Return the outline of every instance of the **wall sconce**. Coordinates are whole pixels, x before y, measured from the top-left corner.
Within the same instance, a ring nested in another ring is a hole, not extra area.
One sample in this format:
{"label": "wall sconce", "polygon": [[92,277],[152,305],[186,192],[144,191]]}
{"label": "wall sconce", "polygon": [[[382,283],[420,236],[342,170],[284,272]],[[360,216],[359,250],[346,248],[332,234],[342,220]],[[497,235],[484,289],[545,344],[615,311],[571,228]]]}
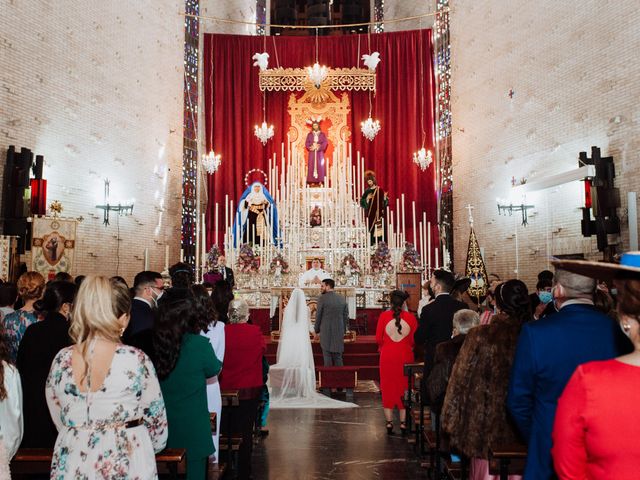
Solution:
{"label": "wall sconce", "polygon": [[109,195],[110,181],[107,179],[104,180],[105,185],[104,192],[104,205],[96,205],[96,208],[103,210],[103,224],[106,226],[110,224],[109,219],[109,213],[114,212],[121,216],[127,216],[132,215],[134,206],[134,200],[132,199],[123,204],[119,201],[118,204],[110,204],[109,199]]}
{"label": "wall sconce", "polygon": [[521,212],[522,216],[522,225],[526,227],[528,224],[528,210],[535,208],[534,205],[527,205],[523,203],[515,206],[512,202],[505,201],[498,198],[497,201],[498,214],[511,216],[515,212]]}

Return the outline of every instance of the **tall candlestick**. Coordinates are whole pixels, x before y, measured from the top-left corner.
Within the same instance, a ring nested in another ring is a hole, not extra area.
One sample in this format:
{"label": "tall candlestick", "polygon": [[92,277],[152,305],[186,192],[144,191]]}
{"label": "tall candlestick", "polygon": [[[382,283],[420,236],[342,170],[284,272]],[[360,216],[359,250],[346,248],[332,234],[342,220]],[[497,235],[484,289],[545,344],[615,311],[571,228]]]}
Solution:
{"label": "tall candlestick", "polygon": [[[219,228],[218,230],[219,222],[219,203],[217,202],[215,203],[214,224],[214,239],[213,243],[218,245],[219,233]],[[203,245],[203,248],[207,249],[206,248],[206,241]],[[205,224],[203,221],[203,226],[204,228]],[[205,235],[205,241],[206,237]]]}
{"label": "tall candlestick", "polygon": [[421,266],[424,270],[426,264],[425,259],[425,255],[424,242],[425,242],[423,229],[422,222],[419,222],[420,238],[420,252]]}
{"label": "tall candlestick", "polygon": [[435,269],[437,270],[439,267],[439,250],[437,246],[435,249]]}
{"label": "tall candlestick", "polygon": [[148,247],[145,247],[144,252],[144,270],[147,271],[149,270],[149,251]]}
{"label": "tall candlestick", "polygon": [[402,228],[402,233],[401,248],[404,248],[404,243],[406,240],[405,216],[405,196],[403,192],[401,195],[401,200]]}
{"label": "tall candlestick", "polygon": [[[206,257],[207,253],[206,242],[206,218],[204,212],[201,217],[201,229],[200,227],[202,237],[201,242],[201,263],[204,270],[206,263]],[[217,202],[216,204],[216,221],[217,219]]]}

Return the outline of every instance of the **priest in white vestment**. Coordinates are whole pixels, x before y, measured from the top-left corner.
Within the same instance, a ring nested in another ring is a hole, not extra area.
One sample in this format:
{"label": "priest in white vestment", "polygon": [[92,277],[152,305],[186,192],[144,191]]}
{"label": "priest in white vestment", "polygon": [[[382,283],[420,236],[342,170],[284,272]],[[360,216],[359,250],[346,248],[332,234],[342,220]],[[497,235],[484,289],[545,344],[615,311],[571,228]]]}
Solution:
{"label": "priest in white vestment", "polygon": [[311,268],[299,276],[299,287],[319,286],[323,279],[331,278],[330,274],[321,268],[321,263],[319,259],[313,259]]}

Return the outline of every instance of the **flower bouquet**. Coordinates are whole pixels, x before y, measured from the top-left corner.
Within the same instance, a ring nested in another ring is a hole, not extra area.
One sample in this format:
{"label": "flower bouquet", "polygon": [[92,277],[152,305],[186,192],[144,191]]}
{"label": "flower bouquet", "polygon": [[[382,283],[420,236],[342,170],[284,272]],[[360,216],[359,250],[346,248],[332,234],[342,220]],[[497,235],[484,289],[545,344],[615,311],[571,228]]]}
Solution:
{"label": "flower bouquet", "polygon": [[346,276],[354,275],[358,275],[362,273],[361,268],[356,261],[354,256],[352,254],[348,254],[340,261],[339,269],[338,273],[342,275],[348,275]]}
{"label": "flower bouquet", "polygon": [[374,252],[371,256],[370,263],[371,268],[373,273],[392,273],[394,269],[391,259],[391,254],[389,248],[385,242],[379,242]]}
{"label": "flower bouquet", "polygon": [[405,242],[405,249],[402,255],[402,258],[400,262],[399,269],[402,272],[415,272],[421,270],[421,264],[420,257],[418,253],[413,244],[409,242]]}
{"label": "flower bouquet", "polygon": [[214,244],[209,251],[206,258],[208,266],[213,266],[217,265],[218,259],[219,255],[220,257],[221,252],[217,244]]}
{"label": "flower bouquet", "polygon": [[237,263],[238,268],[240,272],[244,273],[248,273],[257,272],[259,268],[260,264],[260,260],[255,254],[250,244],[242,244],[240,247]]}
{"label": "flower bouquet", "polygon": [[281,254],[277,254],[271,261],[269,267],[269,272],[272,274],[277,273],[278,266],[281,274],[285,274],[289,273],[290,269],[289,268],[289,264],[286,262]]}

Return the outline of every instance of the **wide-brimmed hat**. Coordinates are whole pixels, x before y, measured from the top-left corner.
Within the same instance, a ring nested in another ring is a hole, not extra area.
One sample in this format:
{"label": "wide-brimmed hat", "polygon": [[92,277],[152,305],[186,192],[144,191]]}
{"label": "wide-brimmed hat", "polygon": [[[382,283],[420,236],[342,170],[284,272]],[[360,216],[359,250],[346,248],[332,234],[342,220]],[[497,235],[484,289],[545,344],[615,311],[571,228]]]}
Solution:
{"label": "wide-brimmed hat", "polygon": [[622,278],[640,278],[640,251],[624,253],[621,257],[619,263],[586,261],[582,260],[572,260],[554,259],[551,263],[558,269],[564,270],[585,276],[594,278],[605,281]]}

